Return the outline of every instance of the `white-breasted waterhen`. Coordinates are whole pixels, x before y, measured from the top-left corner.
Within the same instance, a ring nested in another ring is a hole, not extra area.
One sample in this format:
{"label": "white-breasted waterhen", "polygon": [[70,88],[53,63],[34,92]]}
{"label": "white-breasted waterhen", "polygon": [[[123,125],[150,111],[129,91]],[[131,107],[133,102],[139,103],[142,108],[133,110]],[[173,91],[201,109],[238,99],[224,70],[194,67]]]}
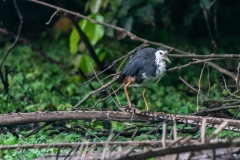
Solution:
{"label": "white-breasted waterhen", "polygon": [[127,62],[125,66],[121,72],[119,76],[119,81],[125,83],[124,90],[128,102],[128,106],[133,110],[130,99],[128,93],[128,86],[139,87],[143,87],[142,95],[147,111],[149,111],[149,108],[146,99],[145,95],[146,91],[146,87],[150,84],[154,82],[158,82],[164,76],[166,71],[167,71],[167,66],[166,61],[170,63],[171,63],[168,57],[168,53],[167,49],[163,47],[159,47],[158,49],[152,48],[145,48],[140,50],[136,52],[132,58]]}

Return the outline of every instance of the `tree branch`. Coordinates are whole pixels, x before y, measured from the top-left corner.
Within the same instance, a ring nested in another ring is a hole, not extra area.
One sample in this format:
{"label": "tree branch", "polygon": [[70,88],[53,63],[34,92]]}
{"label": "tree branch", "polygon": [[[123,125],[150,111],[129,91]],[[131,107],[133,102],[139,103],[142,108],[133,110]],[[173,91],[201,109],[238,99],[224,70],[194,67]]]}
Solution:
{"label": "tree branch", "polygon": [[11,46],[10,45],[4,55],[0,64],[0,70],[1,70],[3,65],[7,58],[7,57],[12,49],[13,49],[16,44],[17,43],[20,36],[21,30],[22,28],[23,18],[19,9],[17,5],[17,4],[16,0],[14,0],[15,9],[16,9],[20,22],[18,30],[18,33],[14,41]]}
{"label": "tree branch", "polygon": [[64,111],[44,112],[22,113],[4,114],[0,115],[0,127],[4,127],[14,125],[20,125],[29,123],[46,122],[51,122],[65,120],[80,120],[78,119],[87,120],[94,120],[92,119],[98,120],[107,121],[132,122],[161,122],[165,120],[171,121],[175,120],[179,123],[184,123],[197,125],[201,125],[202,119],[205,118],[207,125],[214,128],[218,128],[223,121],[227,121],[228,125],[225,129],[231,130],[240,131],[240,120],[220,118],[210,117],[197,116],[189,115],[175,115],[173,114],[159,115],[155,113],[148,115],[144,115],[140,113],[119,112],[113,111],[81,111]]}
{"label": "tree branch", "polygon": [[[213,58],[221,58],[228,59],[239,60],[240,56],[239,54],[215,54],[205,55],[189,54],[183,54],[185,55],[177,54],[170,54],[167,56],[177,58],[196,58],[200,59]],[[236,59],[237,58],[239,59]]]}
{"label": "tree branch", "polygon": [[226,140],[225,141],[215,142],[210,143],[206,143],[202,144],[203,143],[198,144],[194,143],[196,144],[189,146],[190,145],[181,146],[183,145],[174,146],[166,148],[158,148],[140,152],[132,153],[125,155],[124,155],[120,158],[117,160],[128,160],[143,159],[152,158],[150,157],[164,156],[170,154],[178,154],[188,152],[198,151],[203,150],[212,149],[225,148],[234,146],[235,147],[239,147],[240,145],[240,141],[238,140],[234,141]]}
{"label": "tree branch", "polygon": [[57,10],[62,11],[69,14],[73,15],[77,17],[85,19],[91,22],[92,23],[103,26],[112,28],[120,32],[123,32],[133,40],[138,41],[140,41],[144,43],[148,43],[153,45],[160,46],[164,47],[172,51],[179,52],[177,53],[184,54],[190,54],[190,53],[182,51],[172,47],[165,45],[164,44],[151,41],[149,41],[145,39],[138,37],[132,33],[127,30],[123,28],[118,27],[107,23],[97,21],[81,14],[76,12],[75,12],[65,9],[49,4],[41,1],[33,0],[28,0],[28,1],[43,5],[44,6],[45,6],[56,9]]}

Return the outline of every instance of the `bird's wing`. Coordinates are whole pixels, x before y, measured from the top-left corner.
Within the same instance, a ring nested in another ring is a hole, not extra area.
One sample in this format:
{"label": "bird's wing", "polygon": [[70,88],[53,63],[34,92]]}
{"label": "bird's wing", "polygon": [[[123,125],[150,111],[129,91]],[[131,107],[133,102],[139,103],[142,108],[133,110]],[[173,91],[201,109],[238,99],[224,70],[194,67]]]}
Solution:
{"label": "bird's wing", "polygon": [[132,57],[127,63],[120,74],[119,79],[119,81],[123,81],[124,78],[128,76],[136,76],[137,80],[137,83],[141,83],[142,79],[142,74],[145,73],[147,77],[154,76],[151,74],[154,74],[156,70],[152,64],[151,60],[149,59],[145,56],[139,55],[135,55],[137,56]]}

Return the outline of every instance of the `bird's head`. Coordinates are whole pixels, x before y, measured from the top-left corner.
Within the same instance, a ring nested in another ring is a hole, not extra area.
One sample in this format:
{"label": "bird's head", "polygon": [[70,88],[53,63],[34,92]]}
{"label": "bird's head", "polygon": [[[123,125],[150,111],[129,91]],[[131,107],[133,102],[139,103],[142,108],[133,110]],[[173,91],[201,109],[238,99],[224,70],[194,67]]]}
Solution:
{"label": "bird's head", "polygon": [[155,54],[157,61],[160,61],[158,62],[162,61],[166,61],[170,63],[171,63],[171,62],[168,57],[168,50],[167,49],[163,47],[159,47],[155,53]]}

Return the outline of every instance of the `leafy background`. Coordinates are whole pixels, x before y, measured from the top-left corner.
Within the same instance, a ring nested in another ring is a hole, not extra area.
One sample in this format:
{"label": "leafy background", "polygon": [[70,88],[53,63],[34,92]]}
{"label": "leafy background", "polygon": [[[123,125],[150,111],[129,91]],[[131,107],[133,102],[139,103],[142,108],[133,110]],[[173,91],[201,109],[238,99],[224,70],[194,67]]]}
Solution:
{"label": "leafy background", "polygon": [[[125,35],[110,28],[100,26],[83,19],[78,19],[62,13],[57,14],[51,21],[49,25],[45,25],[55,10],[26,1],[17,1],[24,20],[21,37],[26,38],[31,45],[20,43],[12,50],[4,64],[8,70],[9,93],[5,95],[3,84],[0,85],[0,114],[19,112],[69,110],[94,88],[99,88],[101,85],[97,79],[93,79],[90,83],[83,83],[94,76],[94,71],[99,73],[102,69],[96,62],[91,55],[76,27],[80,27],[87,37],[99,60],[104,67],[108,67],[112,62],[126,54],[141,43],[132,40]],[[59,0],[50,3],[87,16],[100,22],[104,22],[124,28],[139,36],[149,40],[159,42],[186,51],[198,54],[215,54],[238,53],[240,48],[239,41],[240,33],[239,28],[240,22],[236,20],[239,13],[240,1],[218,1],[213,4],[210,0],[197,1],[183,0],[179,1],[171,0],[85,0],[79,1],[71,0],[67,1]],[[150,109],[154,111],[162,111],[166,113],[185,114],[196,112],[197,95],[180,81],[179,76],[197,88],[200,74],[203,64],[191,66],[181,70],[170,72],[157,84],[150,85],[147,93]],[[84,130],[84,134],[80,134],[66,130],[58,123],[52,126],[48,126],[30,136],[26,136],[33,128],[46,123],[35,124],[31,126],[15,126],[11,129],[5,128],[0,128],[0,144],[8,145],[13,144],[40,143],[71,142],[84,141],[86,134],[94,134],[96,130],[105,129],[117,131],[136,124],[113,122],[101,122],[93,120],[88,122],[79,120],[64,122],[64,127],[75,128],[80,131]],[[0,1],[0,27],[17,34],[19,20],[12,0]],[[228,92],[222,88],[221,73],[209,67],[210,77],[210,98],[217,99],[227,96]],[[122,89],[114,97],[95,105],[95,110],[105,109],[110,110],[119,110],[112,99],[124,105],[128,104]],[[141,89],[133,87],[130,91],[133,104],[140,109],[145,110],[144,104],[141,97]],[[101,92],[83,103],[80,108],[90,108],[100,99],[107,96],[107,92]],[[13,39],[0,33],[0,56],[2,57]],[[207,7],[209,24],[213,37],[217,44],[217,49],[213,49],[203,12],[203,4]],[[25,150],[29,159],[48,153],[57,153],[56,149],[47,150]],[[217,64],[236,73],[238,61],[218,61]],[[208,89],[207,70],[204,70],[201,82],[201,92],[207,94]],[[6,150],[0,152],[0,156],[5,159],[18,158],[18,152]],[[147,136],[144,134],[136,136],[134,140],[160,140],[161,134]],[[187,63],[190,59],[183,59],[171,58],[170,68]],[[238,132],[222,131],[220,137],[230,136],[238,137]],[[108,82],[112,77],[106,78],[111,72],[106,72],[99,76],[103,83]],[[121,61],[111,68],[112,73],[119,71]],[[107,135],[99,138],[92,137],[91,141],[107,140]],[[121,136],[117,140],[126,141],[130,138]],[[115,82],[112,87],[116,89],[121,85]],[[154,126],[153,124],[141,129],[146,130]],[[49,57],[58,63],[54,63],[45,57]],[[198,138],[200,133],[191,136]],[[228,79],[228,83],[235,83]],[[213,23],[216,15],[217,21]],[[2,69],[3,74],[7,71]],[[210,133],[214,130],[209,128]],[[200,105],[200,109],[205,108]],[[85,79],[82,73],[87,77]]]}

